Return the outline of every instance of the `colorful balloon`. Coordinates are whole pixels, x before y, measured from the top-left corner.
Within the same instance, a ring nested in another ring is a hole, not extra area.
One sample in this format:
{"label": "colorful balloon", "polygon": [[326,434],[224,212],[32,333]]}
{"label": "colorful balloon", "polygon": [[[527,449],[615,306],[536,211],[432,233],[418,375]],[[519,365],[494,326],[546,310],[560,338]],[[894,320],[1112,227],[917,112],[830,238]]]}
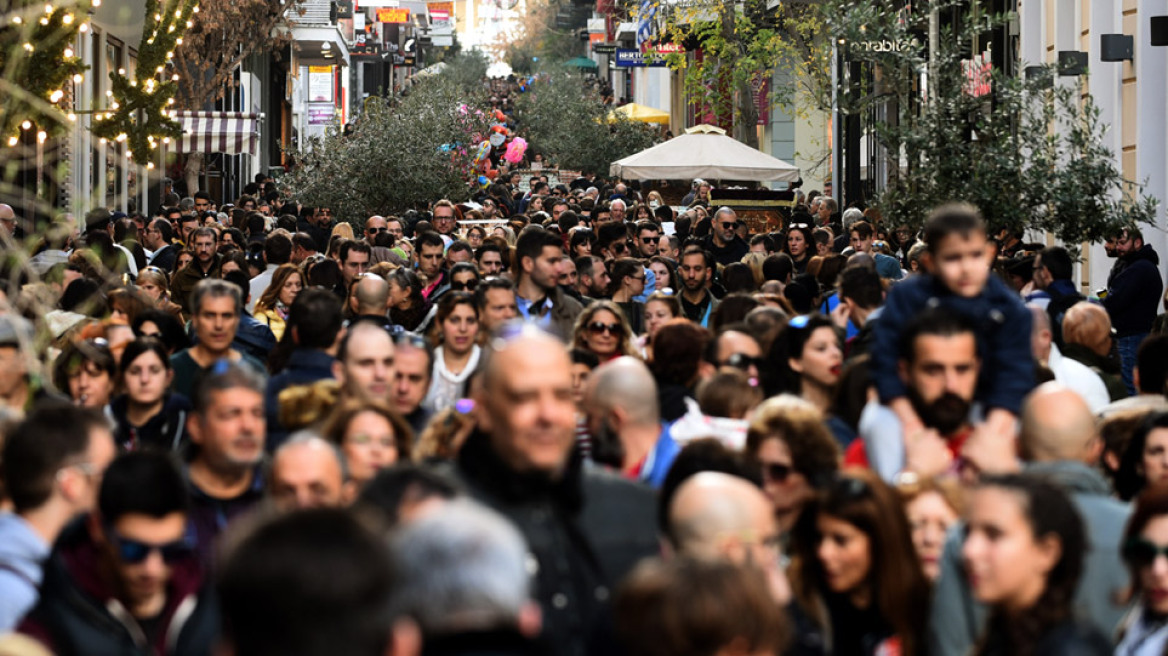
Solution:
{"label": "colorful balloon", "polygon": [[508,145],[503,157],[507,161],[513,164],[518,164],[522,159],[527,147],[527,142],[521,137],[515,137]]}

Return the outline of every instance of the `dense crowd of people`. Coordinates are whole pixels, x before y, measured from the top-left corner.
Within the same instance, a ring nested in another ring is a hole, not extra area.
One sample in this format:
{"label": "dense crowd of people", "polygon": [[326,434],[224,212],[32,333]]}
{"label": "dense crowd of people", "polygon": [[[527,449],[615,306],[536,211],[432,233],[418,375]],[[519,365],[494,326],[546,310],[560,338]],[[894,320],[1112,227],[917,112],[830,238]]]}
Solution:
{"label": "dense crowd of people", "polygon": [[439,200],[424,210],[337,224],[329,208],[302,206],[261,176],[234,204],[217,207],[207,193],[170,198],[150,216],[93,209],[78,232],[69,220],[21,235],[10,207],[0,205],[7,285],[0,317],[0,654],[500,654],[759,655],[1168,654],[1168,337],[1158,256],[1131,225],[1108,244],[1116,260],[1105,291],[1088,297],[1074,281],[1073,253],[988,229],[975,207],[939,206],[919,228],[886,225],[875,208],[839,208],[831,197],[800,192],[780,231],[756,233],[736,209],[710,205],[711,184],[699,180],[678,208],[635,183],[582,177],[564,185],[537,175],[501,178],[466,204]]}

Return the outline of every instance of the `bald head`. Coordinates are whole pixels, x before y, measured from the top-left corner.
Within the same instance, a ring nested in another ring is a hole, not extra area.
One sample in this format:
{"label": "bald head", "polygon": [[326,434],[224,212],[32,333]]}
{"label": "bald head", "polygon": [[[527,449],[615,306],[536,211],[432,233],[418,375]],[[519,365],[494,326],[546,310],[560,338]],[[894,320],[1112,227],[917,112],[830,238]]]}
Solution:
{"label": "bald head", "polygon": [[[529,325],[520,327],[517,336],[493,341],[495,352],[488,360],[481,385],[476,385],[474,394],[479,405],[479,428],[489,436],[495,453],[514,471],[539,471],[555,477],[561,475],[575,442],[576,408],[572,398],[571,362],[564,346],[559,340]],[[504,334],[512,333],[511,323],[501,329]]]}
{"label": "bald head", "polygon": [[10,233],[15,232],[16,220],[15,213],[12,207],[6,204],[0,203],[0,228]]}
{"label": "bald head", "polygon": [[1023,405],[1021,421],[1021,445],[1024,458],[1035,462],[1074,461],[1092,463],[1096,460],[1099,443],[1094,418],[1087,404],[1079,394],[1055,382],[1042,384],[1032,392]]}
{"label": "bald head", "polygon": [[723,551],[728,538],[748,536],[754,540],[762,540],[776,532],[772,508],[765,494],[755,485],[744,479],[720,472],[701,472],[687,479],[678,489],[669,508],[669,532],[675,548],[680,554],[701,558],[724,558]]}
{"label": "bald head", "polygon": [[586,404],[592,413],[608,414],[616,409],[621,409],[627,417],[626,421],[631,425],[654,425],[660,422],[656,383],[651,373],[642,361],[625,355],[609,362],[596,369],[589,378]]}
{"label": "bald head", "polygon": [[1032,305],[1028,305],[1033,320],[1031,338],[1032,354],[1035,359],[1042,363],[1046,363],[1050,359],[1052,340],[1051,323],[1046,310]]}
{"label": "bald head", "polygon": [[336,447],[318,436],[306,433],[293,436],[277,450],[272,460],[271,477],[271,497],[277,508],[284,511],[318,507],[339,507],[346,503],[347,495],[342,457]]}
{"label": "bald head", "polygon": [[384,315],[388,306],[389,292],[389,285],[387,281],[378,275],[366,274],[358,283],[355,293],[357,304],[357,314],[362,315]]}

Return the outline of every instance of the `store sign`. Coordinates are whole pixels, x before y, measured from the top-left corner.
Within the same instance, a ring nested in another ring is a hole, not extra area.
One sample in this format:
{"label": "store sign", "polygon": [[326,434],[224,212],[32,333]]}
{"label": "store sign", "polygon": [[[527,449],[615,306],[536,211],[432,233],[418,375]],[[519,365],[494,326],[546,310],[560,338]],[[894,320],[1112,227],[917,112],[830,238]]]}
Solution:
{"label": "store sign", "polygon": [[667,65],[663,55],[653,52],[645,53],[632,49],[617,49],[614,64],[618,67],[663,67]]}
{"label": "store sign", "polygon": [[308,81],[308,93],[310,102],[326,102],[330,103],[334,102],[334,78],[332,66],[309,66]]}
{"label": "store sign", "polygon": [[308,109],[308,125],[313,126],[328,126],[333,124],[335,119],[335,106],[331,105],[310,105]]}
{"label": "store sign", "polygon": [[377,20],[382,23],[401,24],[410,23],[410,12],[408,8],[382,8],[377,10]]}
{"label": "store sign", "polygon": [[592,44],[592,49],[595,54],[613,54],[616,52],[617,48],[616,44],[603,42],[606,35],[600,34],[601,40]]}
{"label": "store sign", "polygon": [[453,19],[453,2],[433,2],[427,4],[427,11],[432,25],[450,23]]}
{"label": "store sign", "polygon": [[910,39],[903,39],[895,41],[891,40],[859,41],[852,42],[851,46],[854,50],[868,52],[908,52],[916,50],[920,48],[921,44],[917,38],[914,37]]}
{"label": "store sign", "polygon": [[381,45],[376,36],[370,31],[361,31],[354,34],[354,42],[350,50],[350,54],[354,56],[368,56],[379,55],[381,52]]}

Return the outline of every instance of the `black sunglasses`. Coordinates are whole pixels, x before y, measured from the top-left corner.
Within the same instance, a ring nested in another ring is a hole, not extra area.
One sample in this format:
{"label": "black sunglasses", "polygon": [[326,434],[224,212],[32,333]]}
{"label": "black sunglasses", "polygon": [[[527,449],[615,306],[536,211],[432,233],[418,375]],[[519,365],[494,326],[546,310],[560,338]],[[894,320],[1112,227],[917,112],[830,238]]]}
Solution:
{"label": "black sunglasses", "polygon": [[735,229],[739,226],[739,222],[722,222],[721,224],[724,228],[731,229]]}
{"label": "black sunglasses", "polygon": [[770,481],[781,483],[785,481],[790,476],[793,471],[792,466],[776,463],[761,463],[762,471],[765,478]]}
{"label": "black sunglasses", "polygon": [[1125,543],[1122,550],[1123,559],[1137,566],[1142,567],[1148,566],[1154,563],[1157,558],[1161,555],[1168,557],[1168,545],[1161,546],[1142,538],[1132,538]]}
{"label": "black sunglasses", "polygon": [[763,360],[761,357],[754,357],[739,353],[733,354],[723,362],[719,363],[719,367],[731,367],[743,371],[747,371],[752,365],[758,370],[762,368]]}
{"label": "black sunglasses", "polygon": [[588,324],[588,328],[591,333],[596,334],[608,333],[613,335],[617,335],[623,332],[620,323],[610,324],[606,324],[602,322],[592,322]]}
{"label": "black sunglasses", "polygon": [[384,227],[382,228],[366,228],[366,232],[371,234],[384,233],[388,232],[390,230]]}
{"label": "black sunglasses", "polygon": [[109,534],[116,549],[119,560],[128,564],[138,564],[144,561],[153,552],[158,551],[166,564],[172,564],[190,557],[194,552],[193,544],[186,538],[173,542],[161,545],[150,544],[123,537],[110,529]]}
{"label": "black sunglasses", "polygon": [[477,287],[479,282],[476,278],[465,282],[451,282],[450,286],[452,291],[474,291]]}

